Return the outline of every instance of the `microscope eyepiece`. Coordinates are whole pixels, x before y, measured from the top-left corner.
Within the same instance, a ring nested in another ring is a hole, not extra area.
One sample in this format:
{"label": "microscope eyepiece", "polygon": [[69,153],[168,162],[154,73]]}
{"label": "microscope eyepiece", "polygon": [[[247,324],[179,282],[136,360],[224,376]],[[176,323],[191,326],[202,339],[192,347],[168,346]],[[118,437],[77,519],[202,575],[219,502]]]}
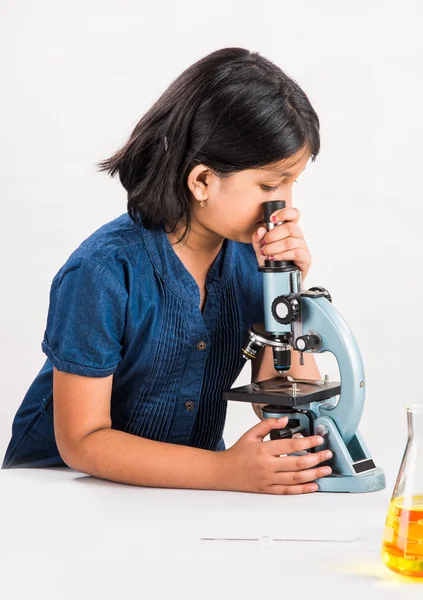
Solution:
{"label": "microscope eyepiece", "polygon": [[286,202],[283,200],[277,200],[275,201],[271,201],[263,203],[263,207],[264,219],[265,223],[271,223],[270,216],[271,218],[272,213],[276,211],[276,210],[280,210],[286,207]]}

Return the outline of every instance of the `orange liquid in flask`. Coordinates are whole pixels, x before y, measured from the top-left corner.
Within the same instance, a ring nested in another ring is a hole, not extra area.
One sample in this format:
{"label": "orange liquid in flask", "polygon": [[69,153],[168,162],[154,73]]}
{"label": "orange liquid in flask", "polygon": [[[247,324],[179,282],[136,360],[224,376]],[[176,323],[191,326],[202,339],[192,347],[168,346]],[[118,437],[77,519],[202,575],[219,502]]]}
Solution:
{"label": "orange liquid in flask", "polygon": [[423,579],[423,495],[412,496],[404,507],[404,498],[400,497],[392,499],[387,515],[382,548],[382,560],[393,571],[405,576]]}

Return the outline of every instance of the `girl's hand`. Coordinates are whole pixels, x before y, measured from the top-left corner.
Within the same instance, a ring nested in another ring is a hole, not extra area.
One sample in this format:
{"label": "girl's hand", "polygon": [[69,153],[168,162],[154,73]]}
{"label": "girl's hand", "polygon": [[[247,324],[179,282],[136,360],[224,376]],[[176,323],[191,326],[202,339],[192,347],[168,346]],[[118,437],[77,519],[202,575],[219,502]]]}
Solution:
{"label": "girl's hand", "polygon": [[316,447],[323,443],[323,439],[317,436],[277,440],[263,441],[264,437],[273,429],[285,427],[288,421],[287,416],[280,419],[266,418],[248,431],[230,449],[217,453],[221,463],[224,480],[222,488],[227,490],[275,494],[299,494],[315,492],[319,486],[312,481],[328,475],[332,472],[330,467],[317,467],[318,464],[332,457],[332,453],[328,450],[296,456],[282,456]]}
{"label": "girl's hand", "polygon": [[277,260],[282,260],[293,261],[301,271],[303,281],[310,270],[311,262],[311,256],[302,233],[298,225],[298,221],[300,216],[298,209],[291,207],[287,207],[273,212],[272,217],[276,217],[276,222],[285,222],[275,227],[271,231],[267,231],[265,227],[260,227],[253,235],[252,241],[256,254],[259,265],[263,267],[265,258]]}

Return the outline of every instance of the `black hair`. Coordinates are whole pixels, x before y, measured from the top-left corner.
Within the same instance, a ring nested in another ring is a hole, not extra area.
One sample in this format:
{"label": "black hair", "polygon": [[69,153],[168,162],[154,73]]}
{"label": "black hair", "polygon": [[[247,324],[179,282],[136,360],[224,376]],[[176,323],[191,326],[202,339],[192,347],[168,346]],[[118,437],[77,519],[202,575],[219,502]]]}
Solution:
{"label": "black hair", "polygon": [[186,69],[166,90],[139,121],[125,145],[110,158],[97,164],[100,171],[106,171],[113,177],[117,172],[128,197],[128,213],[135,222],[141,217],[145,228],[161,227],[172,233],[181,222],[185,227],[182,237],[189,231],[191,194],[187,182],[189,172],[198,164],[204,164],[217,175],[223,178],[245,169],[263,167],[290,157],[305,147],[314,162],[320,148],[319,119],[307,97],[298,84],[273,63],[257,53],[241,48],[223,48],[204,57]]}

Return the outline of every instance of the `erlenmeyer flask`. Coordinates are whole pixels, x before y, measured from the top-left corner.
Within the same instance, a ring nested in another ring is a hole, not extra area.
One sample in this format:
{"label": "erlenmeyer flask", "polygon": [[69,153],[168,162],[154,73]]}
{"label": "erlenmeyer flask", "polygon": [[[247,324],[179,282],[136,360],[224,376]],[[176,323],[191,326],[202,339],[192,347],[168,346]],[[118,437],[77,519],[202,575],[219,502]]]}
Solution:
{"label": "erlenmeyer flask", "polygon": [[382,549],[382,559],[386,566],[392,570],[405,576],[423,579],[423,404],[412,404],[407,406],[408,439],[388,511],[385,528]]}

